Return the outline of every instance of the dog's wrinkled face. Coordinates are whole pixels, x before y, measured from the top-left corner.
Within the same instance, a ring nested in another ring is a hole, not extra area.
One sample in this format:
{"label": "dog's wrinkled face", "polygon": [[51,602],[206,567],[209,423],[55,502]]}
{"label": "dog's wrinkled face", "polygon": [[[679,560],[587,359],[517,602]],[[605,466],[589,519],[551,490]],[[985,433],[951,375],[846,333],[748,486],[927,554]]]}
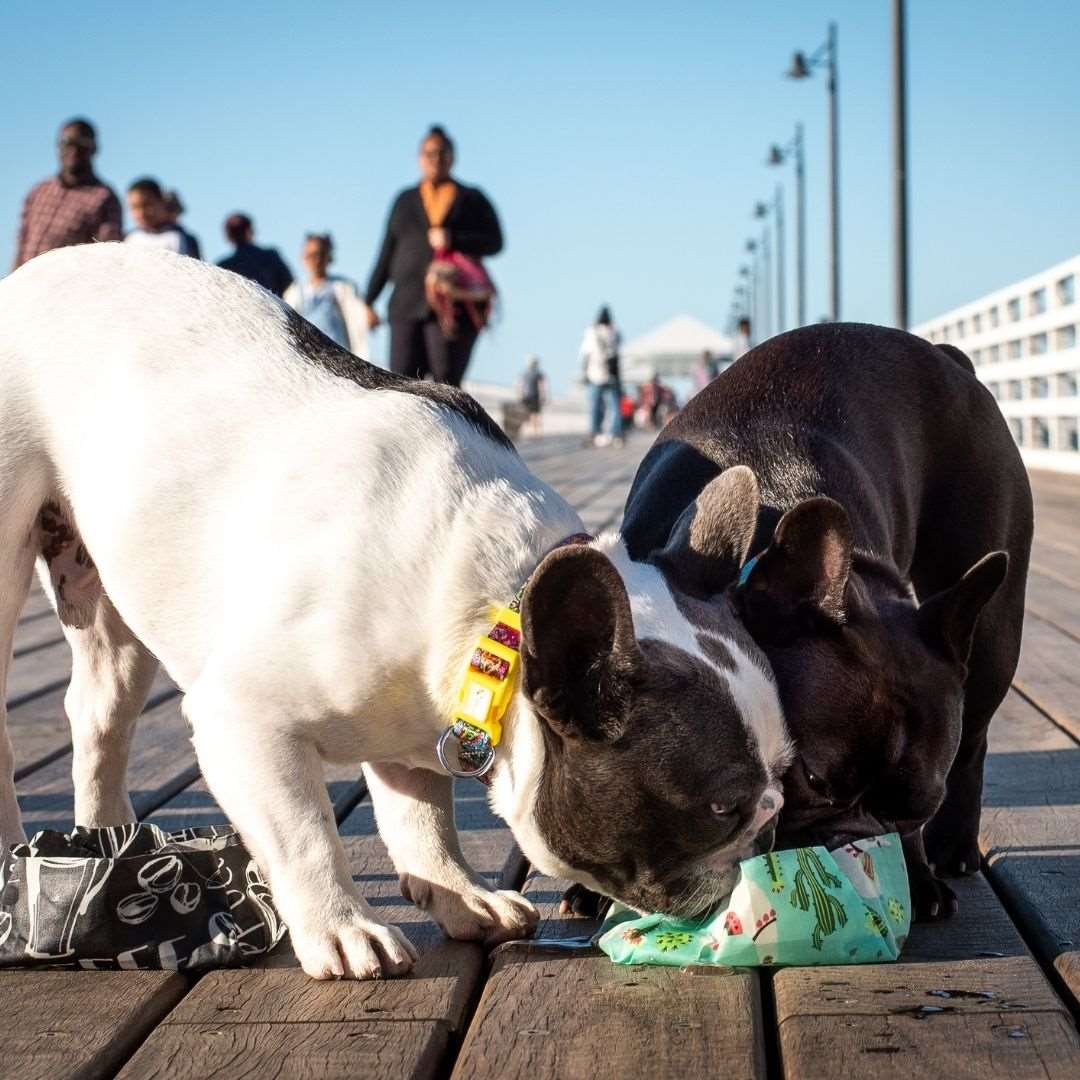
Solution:
{"label": "dog's wrinkled face", "polygon": [[782,518],[772,542],[736,595],[736,605],[748,629],[764,650],[774,671],[797,754],[784,778],[786,805],[780,829],[783,844],[823,843],[834,847],[848,839],[896,829],[905,834],[921,826],[935,813],[944,798],[946,778],[960,740],[967,660],[977,616],[1004,578],[1008,559],[1002,552],[989,555],[969,571],[959,583],[920,606],[885,574],[872,598],[867,583],[882,570],[871,561],[853,555],[847,514],[831,499],[811,499],[799,505]]}
{"label": "dog's wrinkled face", "polygon": [[[527,804],[508,816],[528,857],[547,873],[571,878],[642,911],[690,915],[712,906],[734,887],[737,861],[752,854],[755,838],[772,821],[783,800],[775,779],[787,764],[788,744],[776,690],[763,657],[739,625],[730,602],[700,603],[673,586],[663,566],[631,562],[618,538],[607,538],[595,548],[565,548],[550,554],[534,575],[523,599],[523,692],[534,717],[538,744],[523,756],[516,732],[515,757],[535,762],[535,776],[518,787],[532,787]],[[695,539],[677,526],[665,558],[676,562]],[[742,518],[735,525],[733,576],[752,532]],[[741,474],[727,481],[742,498]],[[757,507],[754,484],[750,523]]]}

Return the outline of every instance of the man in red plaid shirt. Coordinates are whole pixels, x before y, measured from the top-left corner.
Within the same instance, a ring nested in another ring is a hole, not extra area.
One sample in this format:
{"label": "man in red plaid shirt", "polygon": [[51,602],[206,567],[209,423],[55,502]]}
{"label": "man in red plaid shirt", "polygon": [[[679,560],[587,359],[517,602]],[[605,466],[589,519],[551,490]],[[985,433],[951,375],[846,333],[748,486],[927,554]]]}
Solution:
{"label": "man in red plaid shirt", "polygon": [[38,184],[29,193],[24,203],[14,264],[14,269],[42,252],[66,246],[94,241],[118,241],[122,239],[121,205],[114,191],[95,176],[92,164],[97,147],[95,130],[87,120],[75,119],[64,125],[60,132],[59,143],[60,172]]}

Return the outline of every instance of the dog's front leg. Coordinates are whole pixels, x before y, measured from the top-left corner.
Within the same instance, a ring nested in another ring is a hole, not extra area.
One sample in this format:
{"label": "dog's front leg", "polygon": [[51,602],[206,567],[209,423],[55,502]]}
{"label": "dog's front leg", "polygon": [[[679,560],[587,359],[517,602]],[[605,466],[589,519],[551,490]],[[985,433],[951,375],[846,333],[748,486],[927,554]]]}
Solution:
{"label": "dog's front leg", "polygon": [[516,891],[493,890],[464,861],[454,823],[452,778],[424,769],[411,769],[401,765],[381,763],[364,765],[380,833],[398,873],[403,895],[427,912],[451,938],[484,941],[488,945],[529,935],[538,921],[538,911]]}
{"label": "dog's front leg", "polygon": [[311,741],[289,733],[286,724],[274,724],[272,711],[239,702],[195,686],[185,702],[185,711],[194,728],[194,743],[202,771],[210,789],[267,876],[277,906],[289,930],[297,958],[307,975],[321,979],[347,977],[363,979],[402,974],[410,969],[418,954],[398,928],[384,924],[364,899],[356,892],[325,786],[319,757]]}

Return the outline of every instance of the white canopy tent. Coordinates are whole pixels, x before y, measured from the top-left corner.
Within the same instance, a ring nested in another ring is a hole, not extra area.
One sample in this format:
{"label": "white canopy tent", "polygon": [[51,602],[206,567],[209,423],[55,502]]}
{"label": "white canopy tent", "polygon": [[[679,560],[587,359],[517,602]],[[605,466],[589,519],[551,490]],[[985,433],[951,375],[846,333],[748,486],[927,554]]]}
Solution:
{"label": "white canopy tent", "polygon": [[694,317],[683,314],[675,317],[623,346],[621,372],[623,380],[630,383],[647,381],[654,374],[670,378],[686,378],[691,376],[700,363],[704,352],[708,350],[721,366],[726,366],[733,358],[735,344],[732,339]]}

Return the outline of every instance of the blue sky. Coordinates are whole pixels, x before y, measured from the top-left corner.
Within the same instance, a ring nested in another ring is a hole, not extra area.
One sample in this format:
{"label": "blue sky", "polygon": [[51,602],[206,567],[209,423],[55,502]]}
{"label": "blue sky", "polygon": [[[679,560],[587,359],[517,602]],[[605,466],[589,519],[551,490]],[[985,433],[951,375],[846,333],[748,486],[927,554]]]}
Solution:
{"label": "blue sky", "polygon": [[[826,95],[822,78],[795,83],[781,77],[794,47],[811,51],[824,39],[829,18],[840,24],[843,316],[884,323],[892,318],[889,6],[886,0],[670,3],[422,3],[250,2],[173,4],[7,0],[0,12],[0,55],[4,76],[5,152],[0,177],[0,265],[10,265],[19,203],[30,185],[53,170],[55,129],[68,115],[85,114],[100,127],[99,173],[119,189],[145,173],[179,189],[189,208],[186,221],[212,259],[226,254],[220,221],[236,208],[253,213],[261,242],[276,244],[294,267],[304,231],[329,228],[338,242],[337,272],[366,281],[391,197],[414,178],[417,139],[430,122],[444,123],[459,142],[459,177],[485,187],[502,216],[509,246],[490,266],[503,294],[501,321],[476,349],[473,376],[511,383],[526,352],[538,352],[560,389],[574,372],[581,328],[606,301],[629,337],[683,311],[723,327],[744,242],[756,229],[752,207],[782,179],[793,220],[793,176],[762,164],[769,144],[789,138],[797,119],[805,124],[808,156],[808,315],[826,312]],[[1072,255],[1080,246],[1080,68],[1080,15],[1064,0],[1022,5],[969,0],[908,2],[912,315],[915,322]],[[373,338],[372,359],[386,357],[386,331]]]}

